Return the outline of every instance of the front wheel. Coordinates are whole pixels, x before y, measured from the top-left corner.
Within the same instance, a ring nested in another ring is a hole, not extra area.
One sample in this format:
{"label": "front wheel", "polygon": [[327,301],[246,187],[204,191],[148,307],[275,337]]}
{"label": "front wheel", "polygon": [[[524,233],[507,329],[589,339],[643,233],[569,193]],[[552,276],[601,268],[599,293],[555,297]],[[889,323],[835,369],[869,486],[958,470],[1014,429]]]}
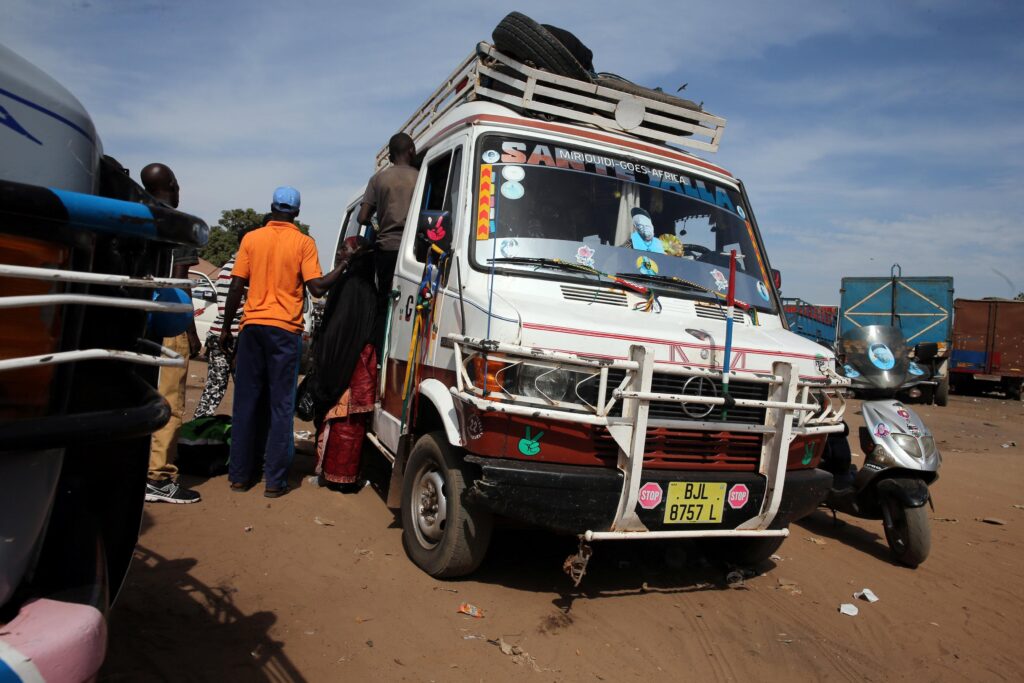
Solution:
{"label": "front wheel", "polygon": [[885,536],[894,559],[901,564],[915,568],[929,556],[931,541],[930,528],[926,507],[908,507],[894,498],[889,498],[882,503],[887,507],[889,524],[885,524]]}
{"label": "front wheel", "polygon": [[403,546],[411,560],[426,573],[438,578],[454,578],[472,573],[482,562],[489,544],[493,523],[491,513],[464,504],[464,495],[470,478],[465,464],[447,440],[444,432],[433,432],[419,438],[409,456],[403,479],[401,510]]}

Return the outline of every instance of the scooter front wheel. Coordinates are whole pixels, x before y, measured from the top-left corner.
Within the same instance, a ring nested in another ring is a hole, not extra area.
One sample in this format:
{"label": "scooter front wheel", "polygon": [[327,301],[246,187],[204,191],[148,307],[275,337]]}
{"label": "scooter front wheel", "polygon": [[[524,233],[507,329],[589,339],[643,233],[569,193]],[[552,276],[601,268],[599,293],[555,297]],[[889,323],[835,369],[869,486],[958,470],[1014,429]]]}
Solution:
{"label": "scooter front wheel", "polygon": [[885,526],[885,535],[892,554],[896,561],[914,569],[929,556],[931,542],[930,527],[926,506],[908,507],[893,497],[889,497],[883,503],[887,509],[887,522]]}

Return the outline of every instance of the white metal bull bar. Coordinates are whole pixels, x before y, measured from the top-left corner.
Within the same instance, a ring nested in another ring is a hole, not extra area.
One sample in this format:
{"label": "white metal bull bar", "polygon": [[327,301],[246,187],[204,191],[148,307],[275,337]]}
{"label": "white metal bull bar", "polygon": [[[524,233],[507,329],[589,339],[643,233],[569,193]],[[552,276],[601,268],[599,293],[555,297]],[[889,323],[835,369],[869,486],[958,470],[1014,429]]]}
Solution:
{"label": "white metal bull bar", "polygon": [[[776,362],[771,375],[732,371],[730,379],[770,385],[767,400],[741,399],[651,392],[655,364],[651,352],[642,345],[631,346],[629,360],[608,360],[451,334],[456,361],[456,386],[451,389],[454,396],[482,411],[605,427],[620,449],[617,466],[623,475],[623,486],[615,516],[609,531],[586,530],[581,536],[586,540],[703,537],[760,537],[789,535],[787,529],[770,529],[782,501],[789,447],[794,436],[824,434],[842,431],[845,400],[840,389],[849,382],[836,374],[832,381],[820,382],[801,380],[790,363]],[[654,421],[657,426],[700,431],[741,431],[763,433],[758,473],[766,479],[765,494],[759,511],[734,529],[706,530],[649,530],[636,515],[649,420],[649,408],[651,401],[764,408],[766,417],[763,425],[687,419]],[[595,406],[520,395],[502,386],[500,395],[475,385],[467,364],[480,355],[499,365],[526,364],[584,372],[599,379],[598,397]],[[658,374],[721,379],[721,372],[683,366],[658,366]],[[624,380],[616,387],[609,387],[609,370],[625,370]],[[618,400],[622,401],[621,417],[609,414]],[[810,394],[816,390],[821,400]]]}
{"label": "white metal bull bar", "polygon": [[[185,359],[179,354],[156,343],[139,340],[141,346],[149,348],[156,353],[150,354],[114,349],[81,349],[4,359],[0,360],[0,372],[42,365],[53,365],[100,359],[116,360],[142,365],[184,367]],[[191,280],[167,278],[134,278],[129,276],[13,265],[0,263],[0,277],[35,280],[59,283],[89,284],[147,289],[170,287],[188,289],[192,284]],[[137,310],[160,313],[183,313],[192,311],[192,304],[86,294],[52,292],[44,294],[0,297],[0,310],[42,306],[73,305],[89,305]]]}

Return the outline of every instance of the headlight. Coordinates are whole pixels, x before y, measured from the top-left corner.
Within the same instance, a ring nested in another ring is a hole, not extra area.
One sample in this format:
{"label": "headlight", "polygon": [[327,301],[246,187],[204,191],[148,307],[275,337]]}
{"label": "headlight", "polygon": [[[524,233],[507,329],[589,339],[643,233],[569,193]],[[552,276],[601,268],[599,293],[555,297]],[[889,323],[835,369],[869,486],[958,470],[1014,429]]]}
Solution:
{"label": "headlight", "polygon": [[934,456],[936,452],[936,446],[933,436],[923,436],[918,438],[925,458]]}
{"label": "headlight", "polygon": [[[923,459],[924,453],[922,450],[922,446],[917,437],[905,434],[893,433],[891,436],[898,446],[914,458]],[[932,440],[932,449],[934,449],[934,443]]]}
{"label": "headlight", "polygon": [[542,366],[524,364],[519,369],[519,393],[525,396],[559,402],[564,400],[569,390],[572,373],[561,369]]}

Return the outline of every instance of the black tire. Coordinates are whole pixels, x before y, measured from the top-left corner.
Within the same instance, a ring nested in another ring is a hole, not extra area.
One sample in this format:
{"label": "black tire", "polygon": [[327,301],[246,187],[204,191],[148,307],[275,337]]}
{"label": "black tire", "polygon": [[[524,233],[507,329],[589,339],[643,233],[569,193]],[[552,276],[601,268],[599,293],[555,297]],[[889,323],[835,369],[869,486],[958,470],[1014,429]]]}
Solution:
{"label": "black tire", "polygon": [[661,102],[675,106],[697,111],[702,111],[702,106],[695,102],[660,91],[645,87],[611,74],[599,74],[593,81],[597,85]]}
{"label": "black tire", "polygon": [[945,376],[940,379],[934,393],[933,399],[935,404],[941,407],[944,407],[948,405],[950,387],[949,382],[949,377]]}
{"label": "black tire", "polygon": [[500,51],[508,54],[524,62],[529,62],[554,74],[588,82],[593,80],[591,75],[573,55],[571,51],[556,38],[552,33],[529,17],[519,12],[511,12],[499,22],[492,34],[495,47]]}
{"label": "black tire", "polygon": [[929,522],[926,507],[906,507],[897,499],[890,497],[881,503],[887,507],[893,524],[892,528],[885,527],[885,536],[893,557],[899,563],[914,569],[926,559],[930,552],[931,539]]}
{"label": "black tire", "polygon": [[754,567],[769,559],[781,546],[785,538],[784,536],[759,538],[713,538],[701,540],[700,544],[705,554],[711,558],[729,564]]}
{"label": "black tire", "polygon": [[409,558],[426,573],[437,578],[454,578],[470,574],[479,566],[486,554],[493,526],[490,512],[465,505],[464,495],[471,477],[461,457],[449,443],[442,430],[421,436],[413,447],[405,467],[402,490],[401,511],[403,545]]}
{"label": "black tire", "polygon": [[1024,385],[1024,380],[1018,379],[1012,379],[1005,385],[1006,389],[1006,393],[1009,400],[1020,401],[1022,397],[1022,385]]}

